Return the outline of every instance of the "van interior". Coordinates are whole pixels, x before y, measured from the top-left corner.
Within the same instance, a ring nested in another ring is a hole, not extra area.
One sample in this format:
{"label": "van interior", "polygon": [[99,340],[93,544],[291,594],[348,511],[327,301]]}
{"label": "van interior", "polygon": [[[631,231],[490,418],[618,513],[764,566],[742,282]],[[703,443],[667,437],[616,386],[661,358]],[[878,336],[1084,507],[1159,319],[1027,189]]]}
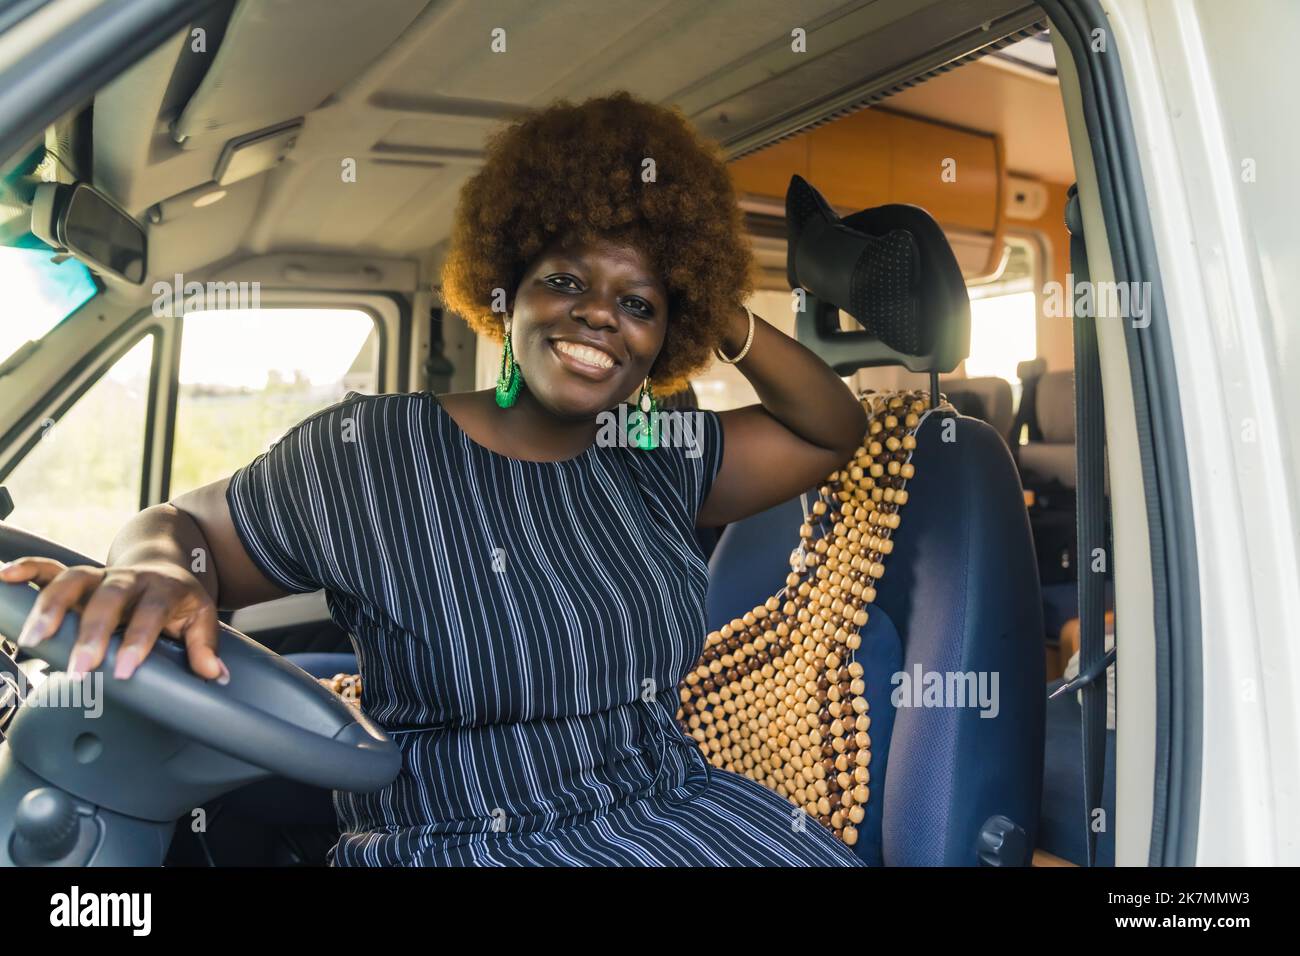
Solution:
{"label": "van interior", "polygon": [[[855,393],[929,388],[934,373],[956,427],[951,438],[936,417],[918,430],[916,480],[861,649],[873,711],[873,798],[857,851],[877,865],[1114,865],[1117,861],[1115,668],[1110,668],[1100,828],[1087,822],[1079,695],[1050,695],[1079,674],[1079,631],[1074,330],[1058,294],[1074,277],[1066,210],[1087,149],[1066,49],[1039,6],[1008,0],[873,2],[862,0],[725,0],[702,7],[685,1],[542,4],[376,0],[362,5],[286,0],[224,0],[179,30],[57,120],[0,167],[0,270],[5,316],[0,333],[0,560],[40,552],[76,563],[103,562],[115,530],[135,511],[233,472],[303,417],[349,393],[489,388],[497,376],[500,348],[441,307],[437,280],[459,188],[478,166],[492,128],[529,108],[621,89],[678,107],[725,151],[759,267],[754,313],[828,357]],[[883,360],[851,335],[874,337],[844,310],[831,331],[805,326],[787,276],[787,191],[802,176],[842,218],[900,203],[923,208],[940,226],[957,271],[922,280],[963,284],[970,305],[935,320],[968,345],[953,367]],[[171,865],[319,865],[337,836],[329,791],[266,770],[243,776],[204,803],[205,827],[164,826],[161,861]],[[699,537],[710,566],[709,630],[716,630],[781,588],[807,507],[807,496]],[[142,281],[133,282],[39,238],[40,185],[86,183],[143,226],[148,246]],[[334,625],[319,594],[239,610],[226,623],[317,677],[356,672],[349,637]],[[915,668],[999,673],[1000,720],[969,713],[924,714],[891,704],[891,675]],[[722,411],[758,401],[736,368],[716,362],[675,403]],[[112,773],[87,801],[126,814],[130,781]],[[0,715],[12,762],[38,721]],[[8,646],[12,664],[36,682],[58,669]],[[1104,568],[1107,639],[1113,642],[1116,558]],[[1135,823],[1131,859],[1146,854]],[[48,783],[61,772],[47,761],[38,775]]]}

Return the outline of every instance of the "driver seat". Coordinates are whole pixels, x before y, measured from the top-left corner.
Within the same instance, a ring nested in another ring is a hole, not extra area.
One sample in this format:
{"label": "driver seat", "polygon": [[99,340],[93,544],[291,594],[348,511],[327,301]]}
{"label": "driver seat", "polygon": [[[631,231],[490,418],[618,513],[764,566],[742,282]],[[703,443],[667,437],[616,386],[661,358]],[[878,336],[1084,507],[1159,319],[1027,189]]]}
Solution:
{"label": "driver seat", "polygon": [[[908,866],[1028,865],[1035,842],[1042,788],[1045,723],[1045,657],[1039,583],[1032,539],[1018,473],[1003,435],[984,421],[939,410],[920,424],[906,503],[855,658],[863,666],[871,724],[871,791],[855,850],[867,863]],[[839,220],[812,187],[796,176],[787,197],[791,286],[807,290],[807,307],[798,315],[797,338],[845,377],[864,367],[902,365],[914,373],[950,372],[969,352],[969,303],[958,265],[938,225],[919,207],[885,206]],[[706,621],[712,632],[782,589],[806,509],[798,497],[727,527],[711,559]],[[929,698],[915,687],[896,704],[896,693],[936,672],[947,682],[959,674],[984,675],[993,703],[989,708],[915,705]],[[915,244],[905,282],[907,303],[883,300],[897,293],[898,281],[883,281],[861,236],[898,238],[901,229]],[[857,318],[863,330],[842,333],[837,305]]]}

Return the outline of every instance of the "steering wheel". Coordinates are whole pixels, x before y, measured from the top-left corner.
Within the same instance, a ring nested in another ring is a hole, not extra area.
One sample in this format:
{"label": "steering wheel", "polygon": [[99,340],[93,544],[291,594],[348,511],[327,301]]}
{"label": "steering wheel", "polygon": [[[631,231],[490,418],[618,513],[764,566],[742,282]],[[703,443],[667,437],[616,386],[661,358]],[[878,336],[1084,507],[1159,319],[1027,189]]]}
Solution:
{"label": "steering wheel", "polygon": [[[230,627],[221,625],[218,653],[230,672],[230,682],[223,687],[191,672],[183,646],[163,636],[129,679],[119,680],[111,676],[122,635],[113,634],[102,668],[104,698],[163,728],[233,758],[302,783],[329,789],[370,792],[391,783],[401,768],[401,753],[378,725],[288,661]],[[0,583],[0,633],[16,637],[40,593],[34,584]],[[79,614],[69,611],[57,633],[26,651],[58,670],[66,670],[79,625]]]}

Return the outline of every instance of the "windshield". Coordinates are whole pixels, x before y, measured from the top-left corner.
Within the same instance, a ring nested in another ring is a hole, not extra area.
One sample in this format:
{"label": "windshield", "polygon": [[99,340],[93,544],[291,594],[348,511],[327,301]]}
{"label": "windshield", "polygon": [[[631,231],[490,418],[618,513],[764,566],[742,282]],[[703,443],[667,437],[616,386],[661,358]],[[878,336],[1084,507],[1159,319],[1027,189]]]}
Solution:
{"label": "windshield", "polygon": [[28,248],[0,246],[0,342],[0,363],[5,362],[28,341],[38,340],[97,293],[97,286],[89,270],[75,259],[67,259],[60,263],[53,262],[54,254],[48,247]]}

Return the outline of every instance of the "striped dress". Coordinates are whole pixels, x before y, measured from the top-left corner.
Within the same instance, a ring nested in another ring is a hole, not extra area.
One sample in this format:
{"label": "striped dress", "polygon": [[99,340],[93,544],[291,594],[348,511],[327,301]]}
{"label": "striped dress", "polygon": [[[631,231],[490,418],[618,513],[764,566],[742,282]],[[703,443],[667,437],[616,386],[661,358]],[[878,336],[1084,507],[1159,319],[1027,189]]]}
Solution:
{"label": "striped dress", "polygon": [[716,412],[697,412],[695,444],[647,451],[599,443],[569,460],[537,463],[503,456],[471,440],[430,393],[348,397],[305,420],[231,478],[227,497],[233,522],[250,556],[270,580],[291,593],[325,589],[332,618],[351,635],[363,677],[365,709],[400,745],[404,767],[393,783],[374,793],[335,792],[334,802],[343,832],[329,859],[336,865],[855,865],[858,858],[818,823],[757,782],[710,766],[676,724],[677,686],[702,653],[707,565],[693,535],[694,519],[722,460],[722,430]]}

